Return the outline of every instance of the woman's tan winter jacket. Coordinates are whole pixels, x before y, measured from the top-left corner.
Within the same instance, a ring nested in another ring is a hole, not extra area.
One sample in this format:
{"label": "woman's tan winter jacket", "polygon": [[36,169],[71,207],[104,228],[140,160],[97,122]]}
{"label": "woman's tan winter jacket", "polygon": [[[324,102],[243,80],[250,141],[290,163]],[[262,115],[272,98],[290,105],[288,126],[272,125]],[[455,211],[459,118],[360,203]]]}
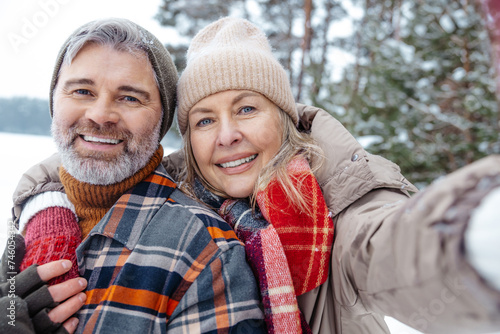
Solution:
{"label": "woman's tan winter jacket", "polygon": [[[500,331],[500,292],[490,287],[467,262],[463,238],[471,212],[489,188],[500,185],[500,156],[491,156],[451,174],[410,198],[408,193],[417,191],[401,174],[398,166],[381,157],[368,154],[342,125],[326,112],[317,108],[298,105],[301,121],[300,128],[311,133],[323,149],[327,158],[317,176],[327,204],[334,217],[335,235],[329,280],[321,286],[299,297],[299,304],[314,333],[348,333],[389,333],[382,316],[389,315],[425,333],[474,333]],[[14,220],[18,217],[24,201],[35,194],[49,190],[64,191],[58,177],[57,168],[60,164],[59,157],[55,155],[30,169],[21,180],[14,196]],[[165,166],[174,178],[182,168],[183,158],[177,151],[164,159]],[[478,190],[479,180],[488,185]]]}

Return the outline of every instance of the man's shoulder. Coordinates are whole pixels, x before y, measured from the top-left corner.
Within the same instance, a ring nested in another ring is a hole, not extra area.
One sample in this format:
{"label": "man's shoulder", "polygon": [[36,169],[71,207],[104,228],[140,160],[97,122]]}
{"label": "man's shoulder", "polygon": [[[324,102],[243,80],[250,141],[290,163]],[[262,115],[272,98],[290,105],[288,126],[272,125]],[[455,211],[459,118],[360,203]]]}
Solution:
{"label": "man's shoulder", "polygon": [[171,213],[181,225],[189,224],[192,231],[196,230],[202,234],[207,233],[210,237],[223,251],[235,246],[242,246],[241,242],[237,237],[233,229],[215,212],[203,204],[189,197],[178,189],[175,189],[167,200],[164,205],[164,209],[171,212]]}

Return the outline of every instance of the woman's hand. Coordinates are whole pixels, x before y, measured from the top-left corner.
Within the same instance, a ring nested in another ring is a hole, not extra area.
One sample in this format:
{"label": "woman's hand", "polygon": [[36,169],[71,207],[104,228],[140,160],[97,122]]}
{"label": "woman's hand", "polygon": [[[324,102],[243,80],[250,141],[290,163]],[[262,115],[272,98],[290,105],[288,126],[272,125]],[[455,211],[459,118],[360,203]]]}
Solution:
{"label": "woman's hand", "polygon": [[12,272],[19,272],[19,264],[24,254],[24,241],[21,235],[16,235],[12,238],[16,249],[6,248],[2,258],[0,272],[0,304],[2,309],[7,310],[15,304],[15,327],[7,323],[11,320],[8,316],[0,319],[0,328],[9,330],[9,333],[54,333],[61,334],[74,332],[78,324],[78,319],[71,316],[83,306],[87,296],[82,292],[88,283],[82,278],[75,278],[49,287],[47,281],[64,274],[70,270],[72,262],[68,260],[60,260],[47,263],[39,266],[33,265],[16,275],[9,274]]}

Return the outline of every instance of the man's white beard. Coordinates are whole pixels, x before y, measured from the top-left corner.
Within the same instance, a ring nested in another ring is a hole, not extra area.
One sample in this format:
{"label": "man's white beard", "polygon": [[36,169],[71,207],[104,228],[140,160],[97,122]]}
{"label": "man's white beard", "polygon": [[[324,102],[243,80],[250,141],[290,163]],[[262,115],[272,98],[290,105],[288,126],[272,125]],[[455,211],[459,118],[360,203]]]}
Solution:
{"label": "man's white beard", "polygon": [[[111,185],[122,181],[136,173],[147,164],[158,147],[161,122],[156,125],[152,132],[133,135],[128,131],[125,136],[127,138],[123,153],[112,159],[107,158],[101,153],[96,151],[87,156],[83,157],[76,151],[73,145],[75,140],[78,136],[76,130],[79,125],[74,125],[65,131],[59,127],[54,119],[51,130],[59,152],[63,166],[70,175],[82,182],[98,185]],[[98,125],[93,125],[94,128],[93,135],[99,135]]]}

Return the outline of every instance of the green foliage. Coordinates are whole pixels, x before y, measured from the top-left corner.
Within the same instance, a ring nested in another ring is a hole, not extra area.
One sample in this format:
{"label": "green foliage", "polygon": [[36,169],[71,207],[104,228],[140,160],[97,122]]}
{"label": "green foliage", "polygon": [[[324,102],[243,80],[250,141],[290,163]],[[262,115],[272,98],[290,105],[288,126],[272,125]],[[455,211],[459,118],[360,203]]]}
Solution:
{"label": "green foliage", "polygon": [[[481,16],[473,5],[462,1],[437,0],[432,2],[404,1],[399,9],[400,26],[394,27],[394,14],[389,22],[380,21],[380,16],[391,11],[395,14],[394,1],[377,2],[371,1],[362,23],[358,26],[359,46],[364,56],[357,58],[357,63],[346,69],[356,71],[355,78],[345,75],[341,83],[330,85],[331,99],[322,102],[327,106],[338,101],[344,101],[344,115],[337,115],[357,137],[375,134],[385,139],[368,146],[370,152],[382,155],[400,165],[404,173],[415,183],[425,185],[440,175],[454,170],[489,154],[500,153],[500,144],[498,114],[498,103],[495,94],[494,68],[491,62],[488,36]],[[395,34],[396,27],[400,35]]]}

